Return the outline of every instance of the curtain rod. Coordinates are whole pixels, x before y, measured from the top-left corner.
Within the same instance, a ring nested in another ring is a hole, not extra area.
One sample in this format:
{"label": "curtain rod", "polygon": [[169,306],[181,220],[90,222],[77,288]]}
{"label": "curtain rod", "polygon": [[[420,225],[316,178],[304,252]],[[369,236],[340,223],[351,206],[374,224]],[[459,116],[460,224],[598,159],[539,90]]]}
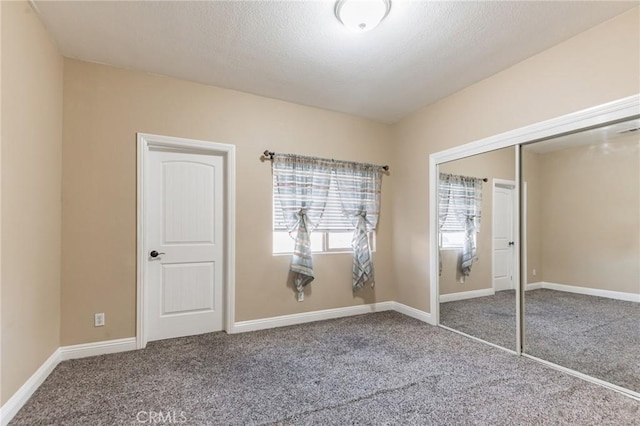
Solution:
{"label": "curtain rod", "polygon": [[[267,149],[263,152],[263,156],[269,159],[269,160],[273,160],[273,156],[277,153],[273,152],[272,152]],[[383,170],[388,171],[389,171],[389,166],[387,165],[383,165],[385,166],[380,166]]]}
{"label": "curtain rod", "polygon": [[[480,179],[484,182],[488,182],[488,178],[478,178]],[[460,176],[462,175],[458,175],[456,176]]]}

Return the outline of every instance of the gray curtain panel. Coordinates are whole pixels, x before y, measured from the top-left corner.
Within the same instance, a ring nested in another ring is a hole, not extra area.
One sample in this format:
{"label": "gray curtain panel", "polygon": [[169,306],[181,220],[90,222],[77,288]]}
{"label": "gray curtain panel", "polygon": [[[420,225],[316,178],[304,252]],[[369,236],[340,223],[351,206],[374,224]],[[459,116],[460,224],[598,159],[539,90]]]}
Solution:
{"label": "gray curtain panel", "polygon": [[305,286],[312,282],[314,278],[310,234],[319,224],[325,208],[330,182],[332,169],[330,161],[286,154],[275,154],[273,158],[273,169],[275,192],[282,208],[284,224],[291,235],[295,237],[295,246],[290,265],[290,269],[294,277],[294,283],[298,292],[302,293]]}
{"label": "gray curtain panel", "polygon": [[[447,216],[449,212],[450,199],[451,195],[451,183],[446,177],[452,175],[440,174],[440,179],[438,189],[438,209],[439,231],[442,232],[445,224]],[[439,274],[441,277],[443,264],[442,263],[442,250],[439,250],[438,256],[439,262]]]}
{"label": "gray curtain panel", "polygon": [[380,201],[382,173],[379,166],[359,163],[340,162],[335,168],[335,177],[343,212],[346,216],[350,218],[355,229],[352,241],[352,246],[354,254],[352,273],[352,287],[354,291],[362,288],[366,283],[370,283],[372,287],[376,284],[368,233],[376,229],[380,210]]}
{"label": "gray curtain panel", "polygon": [[476,234],[480,231],[482,195],[482,179],[471,177],[447,174],[440,174],[439,203],[439,212],[440,216],[439,221],[441,228],[449,217],[454,217],[459,226],[465,233],[464,242],[461,253],[461,267],[460,272],[463,278],[469,276],[473,263],[477,258]]}

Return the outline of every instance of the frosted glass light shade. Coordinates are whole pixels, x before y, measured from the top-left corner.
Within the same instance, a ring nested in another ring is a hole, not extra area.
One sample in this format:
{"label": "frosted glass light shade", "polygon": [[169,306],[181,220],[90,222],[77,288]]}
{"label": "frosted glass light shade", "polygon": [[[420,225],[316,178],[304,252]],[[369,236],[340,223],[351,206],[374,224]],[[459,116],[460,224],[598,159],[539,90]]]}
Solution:
{"label": "frosted glass light shade", "polygon": [[335,7],[335,13],[338,19],[349,29],[354,32],[359,33],[368,31],[376,27],[390,11],[391,4],[391,0],[338,0]]}

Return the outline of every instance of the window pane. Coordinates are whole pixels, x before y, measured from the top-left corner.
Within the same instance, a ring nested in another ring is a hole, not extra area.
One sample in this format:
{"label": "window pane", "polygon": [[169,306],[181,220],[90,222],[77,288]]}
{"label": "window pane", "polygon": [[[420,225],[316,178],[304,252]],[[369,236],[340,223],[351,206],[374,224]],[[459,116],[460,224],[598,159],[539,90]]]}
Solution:
{"label": "window pane", "polygon": [[324,233],[320,232],[314,232],[312,233],[311,234],[311,246],[312,252],[322,252],[323,250],[323,243]]}
{"label": "window pane", "polygon": [[294,246],[294,240],[290,237],[288,232],[273,231],[273,253],[292,253]]}
{"label": "window pane", "polygon": [[463,247],[464,243],[465,233],[464,231],[460,232],[441,232],[442,243],[442,247],[447,248],[459,248]]}
{"label": "window pane", "polygon": [[[328,242],[327,246],[327,250],[332,251],[352,251],[352,247],[353,231],[351,230],[348,232],[332,232],[327,234]],[[368,232],[369,241],[369,245],[372,252],[376,252],[375,236],[375,232]]]}
{"label": "window pane", "polygon": [[353,232],[345,232],[335,233],[328,233],[328,250],[341,249],[351,249],[351,243],[353,236]]}
{"label": "window pane", "polygon": [[[291,253],[294,251],[295,241],[286,231],[273,231],[273,254]],[[319,252],[323,251],[323,233],[317,232],[311,234],[311,248],[313,252]]]}

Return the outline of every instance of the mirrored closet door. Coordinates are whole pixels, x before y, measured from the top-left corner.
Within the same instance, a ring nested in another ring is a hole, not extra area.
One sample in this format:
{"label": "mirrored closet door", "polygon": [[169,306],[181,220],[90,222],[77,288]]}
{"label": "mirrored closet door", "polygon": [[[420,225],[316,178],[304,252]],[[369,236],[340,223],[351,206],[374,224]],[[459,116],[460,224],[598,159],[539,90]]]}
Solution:
{"label": "mirrored closet door", "polygon": [[515,249],[517,205],[515,147],[508,147],[439,165],[438,195],[439,257],[439,304],[440,325],[511,350],[517,351],[516,301],[518,273],[516,269],[517,254]]}
{"label": "mirrored closet door", "polygon": [[521,153],[524,192],[523,221],[526,225],[526,248],[523,264],[525,271],[523,351],[530,355],[640,393],[640,130],[640,120],[636,119],[523,146]]}

